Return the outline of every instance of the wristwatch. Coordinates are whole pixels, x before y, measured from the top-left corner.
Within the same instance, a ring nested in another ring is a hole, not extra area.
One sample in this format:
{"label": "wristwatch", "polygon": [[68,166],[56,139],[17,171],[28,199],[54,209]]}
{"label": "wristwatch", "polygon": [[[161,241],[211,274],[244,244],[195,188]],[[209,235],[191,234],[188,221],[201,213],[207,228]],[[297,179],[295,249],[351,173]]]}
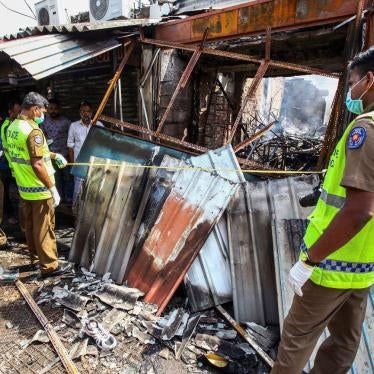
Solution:
{"label": "wristwatch", "polygon": [[304,262],[307,265],[313,267],[315,267],[319,265],[319,263],[313,262],[309,257],[309,255],[307,251],[302,251],[300,255],[300,260]]}

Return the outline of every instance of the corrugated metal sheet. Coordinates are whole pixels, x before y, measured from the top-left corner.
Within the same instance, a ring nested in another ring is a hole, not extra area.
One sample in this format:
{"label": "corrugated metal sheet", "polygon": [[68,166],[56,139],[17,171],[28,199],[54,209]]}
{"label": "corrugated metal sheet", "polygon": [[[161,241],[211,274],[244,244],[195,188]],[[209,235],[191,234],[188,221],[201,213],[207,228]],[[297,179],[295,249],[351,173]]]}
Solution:
{"label": "corrugated metal sheet", "polygon": [[[247,2],[220,10],[215,10],[185,18],[181,20],[167,22],[157,25],[155,29],[155,39],[173,42],[187,43],[198,42],[204,39],[205,29],[210,28],[206,41],[227,38],[237,38],[241,36],[262,33],[270,26],[273,32],[282,31],[309,26],[332,23],[348,18],[357,13],[357,0],[258,0]],[[192,1],[186,0],[185,5],[187,10]],[[201,3],[196,1],[198,8]],[[201,2],[207,4],[209,0]]]}
{"label": "corrugated metal sheet", "polygon": [[[188,159],[190,155],[162,145],[157,145],[151,142],[141,139],[139,139],[103,128],[99,127],[92,127],[84,143],[77,159],[78,163],[82,162],[85,163],[89,162],[91,156],[105,158],[132,163],[145,164],[154,157],[153,161],[154,165],[160,165],[165,154],[178,159]],[[74,166],[71,173],[81,178],[86,178],[88,168],[81,166]]]}
{"label": "corrugated metal sheet", "polygon": [[215,226],[209,236],[185,277],[184,281],[190,305],[193,312],[204,310],[219,305],[232,301],[232,287],[230,267],[227,227],[227,217],[225,213]]}
{"label": "corrugated metal sheet", "polygon": [[229,226],[229,239],[231,270],[233,286],[233,298],[235,318],[241,322],[253,321],[262,325],[271,324],[276,324],[278,320],[277,304],[273,302],[277,299],[274,267],[272,233],[272,219],[277,218],[305,218],[311,209],[302,208],[298,203],[298,199],[312,191],[312,186],[317,182],[314,176],[302,177],[246,183],[237,191],[228,208]]}
{"label": "corrugated metal sheet", "polygon": [[61,34],[57,35],[45,35],[33,36],[26,39],[16,40],[0,44],[0,51],[4,52],[12,59],[13,59],[32,75],[36,79],[44,78],[53,74],[108,51],[117,48],[121,45],[116,39],[111,38],[103,40],[99,40],[96,38],[85,38],[77,36]]}
{"label": "corrugated metal sheet", "polygon": [[93,164],[99,162],[107,166],[93,166],[89,168],[89,172],[83,188],[83,193],[80,200],[79,207],[79,216],[70,254],[70,260],[80,263],[86,267],[90,266],[94,258],[100,235],[107,211],[110,197],[113,193],[116,181],[118,175],[118,171],[116,167],[111,167],[110,164],[115,164],[119,165],[119,163],[109,159],[105,160],[99,159],[92,157],[89,162]]}
{"label": "corrugated metal sheet", "polygon": [[[178,287],[186,273],[202,247],[211,230],[222,214],[232,196],[244,178],[241,172],[229,172],[224,174],[193,169],[177,171],[175,185],[166,199],[156,221],[142,247],[133,259],[126,277],[128,284],[145,292],[145,301],[159,305],[160,314]],[[230,145],[222,148],[197,157],[192,157],[190,161],[192,166],[213,168],[236,169],[240,168]]]}
{"label": "corrugated metal sheet", "polygon": [[28,27],[14,34],[4,36],[4,40],[9,40],[28,37],[31,36],[43,34],[70,33],[81,33],[98,31],[102,30],[121,29],[121,31],[138,31],[139,27],[154,25],[161,21],[158,19],[129,19],[125,20],[116,20],[92,23],[80,23],[60,25],[48,25],[44,26]]}
{"label": "corrugated metal sheet", "polygon": [[[278,219],[274,221],[274,252],[277,276],[277,286],[280,324],[283,325],[283,321],[291,306],[293,298],[293,293],[287,282],[288,275],[289,271],[298,258],[299,250],[306,227],[306,221],[298,219],[294,220],[284,219]],[[350,374],[372,374],[374,370],[374,289],[371,288],[366,313],[366,317],[363,326],[363,331],[360,345],[352,368]],[[304,370],[308,373],[311,368],[318,348],[328,335],[327,328],[318,342],[311,359]]]}
{"label": "corrugated metal sheet", "polygon": [[247,0],[198,0],[200,1],[192,0],[175,0],[173,9],[175,9],[172,13],[179,14],[188,13],[211,9],[221,9],[225,7],[238,5],[251,2]]}
{"label": "corrugated metal sheet", "polygon": [[[155,202],[160,195],[160,190],[169,182],[174,183],[173,177],[175,171],[165,169],[151,170],[140,168],[128,167],[129,163],[122,163],[114,160],[91,157],[90,162],[93,166],[89,168],[81,199],[77,226],[70,254],[70,260],[76,262],[100,275],[110,272],[113,280],[121,284],[135,243],[135,239],[141,238],[145,230],[145,221],[154,211],[154,205],[146,203],[150,201]],[[166,156],[160,165],[173,167],[186,165],[182,161]],[[165,200],[161,198],[157,207],[155,219]]]}

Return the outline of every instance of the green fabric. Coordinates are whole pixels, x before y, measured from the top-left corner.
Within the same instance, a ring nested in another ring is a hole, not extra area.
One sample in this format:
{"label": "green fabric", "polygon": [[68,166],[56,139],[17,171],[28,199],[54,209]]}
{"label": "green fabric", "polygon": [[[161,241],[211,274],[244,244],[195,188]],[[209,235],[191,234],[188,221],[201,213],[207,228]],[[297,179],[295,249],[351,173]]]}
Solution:
{"label": "green fabric", "polygon": [[5,133],[6,135],[6,130],[7,130],[11,123],[10,119],[8,118],[6,118],[1,127],[0,133],[2,146],[3,148],[4,154],[7,160],[9,165],[10,165],[10,161],[9,156],[7,149],[7,145],[6,138]]}
{"label": "green fabric", "polygon": [[[17,119],[11,123],[6,133],[7,141],[7,146],[10,162],[17,184],[21,197],[26,200],[41,200],[51,198],[51,194],[47,187],[41,182],[34,172],[31,165],[27,144],[28,137],[32,130],[40,128],[32,121],[28,121],[20,119]],[[43,154],[44,161],[48,174],[54,184],[54,170],[51,162],[49,148],[44,137]]]}
{"label": "green fabric", "polygon": [[[304,237],[304,241],[307,248],[310,248],[320,237],[344,204],[347,189],[341,186],[346,160],[346,147],[347,139],[352,128],[358,119],[370,117],[373,121],[372,123],[374,127],[374,111],[358,116],[347,128],[332,154],[322,188],[322,193],[315,209],[309,217],[309,224]],[[372,218],[349,242],[326,258],[330,260],[361,264],[368,264],[374,262],[374,218]],[[316,284],[327,287],[343,289],[360,288],[370,287],[374,282],[374,272],[362,273],[357,273],[345,271],[328,270],[316,267],[313,272],[311,279]]]}

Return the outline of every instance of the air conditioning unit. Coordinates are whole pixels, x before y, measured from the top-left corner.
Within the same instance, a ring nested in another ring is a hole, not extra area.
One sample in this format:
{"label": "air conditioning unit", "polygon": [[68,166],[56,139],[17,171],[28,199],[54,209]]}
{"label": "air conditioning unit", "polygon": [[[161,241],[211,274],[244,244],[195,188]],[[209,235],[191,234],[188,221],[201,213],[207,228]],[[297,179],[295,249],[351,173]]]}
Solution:
{"label": "air conditioning unit", "polygon": [[42,0],[35,4],[35,8],[37,17],[38,25],[42,26],[45,25],[58,25],[67,24],[71,22],[71,18],[82,12],[88,11],[88,3],[83,0]]}
{"label": "air conditioning unit", "polygon": [[135,7],[138,3],[138,0],[90,0],[89,5],[90,18],[90,22],[98,22],[110,20],[114,19],[127,18],[134,18],[134,11]]}
{"label": "air conditioning unit", "polygon": [[39,26],[50,25],[57,25],[64,24],[68,23],[68,21],[62,5],[62,0],[44,0],[35,4],[35,8],[37,20]]}

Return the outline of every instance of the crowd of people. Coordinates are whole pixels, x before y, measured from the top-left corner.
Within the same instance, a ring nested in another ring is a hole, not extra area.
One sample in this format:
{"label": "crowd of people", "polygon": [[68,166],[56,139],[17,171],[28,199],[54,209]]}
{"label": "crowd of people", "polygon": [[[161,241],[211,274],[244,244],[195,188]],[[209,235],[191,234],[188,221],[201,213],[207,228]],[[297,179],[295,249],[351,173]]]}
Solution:
{"label": "crowd of people", "polygon": [[[11,225],[19,224],[25,235],[30,257],[30,269],[40,268],[42,277],[58,275],[70,271],[71,264],[59,262],[54,231],[55,221],[55,207],[63,203],[69,206],[74,205],[75,201],[83,180],[75,177],[71,173],[71,166],[76,160],[92,125],[93,109],[91,103],[82,100],[79,109],[80,120],[72,123],[62,112],[61,103],[56,99],[48,100],[38,93],[30,92],[24,98],[22,103],[15,101],[9,103],[7,116],[1,125],[0,154],[0,174],[3,187],[3,212],[0,212],[2,219]],[[98,121],[97,125],[102,126]]]}

